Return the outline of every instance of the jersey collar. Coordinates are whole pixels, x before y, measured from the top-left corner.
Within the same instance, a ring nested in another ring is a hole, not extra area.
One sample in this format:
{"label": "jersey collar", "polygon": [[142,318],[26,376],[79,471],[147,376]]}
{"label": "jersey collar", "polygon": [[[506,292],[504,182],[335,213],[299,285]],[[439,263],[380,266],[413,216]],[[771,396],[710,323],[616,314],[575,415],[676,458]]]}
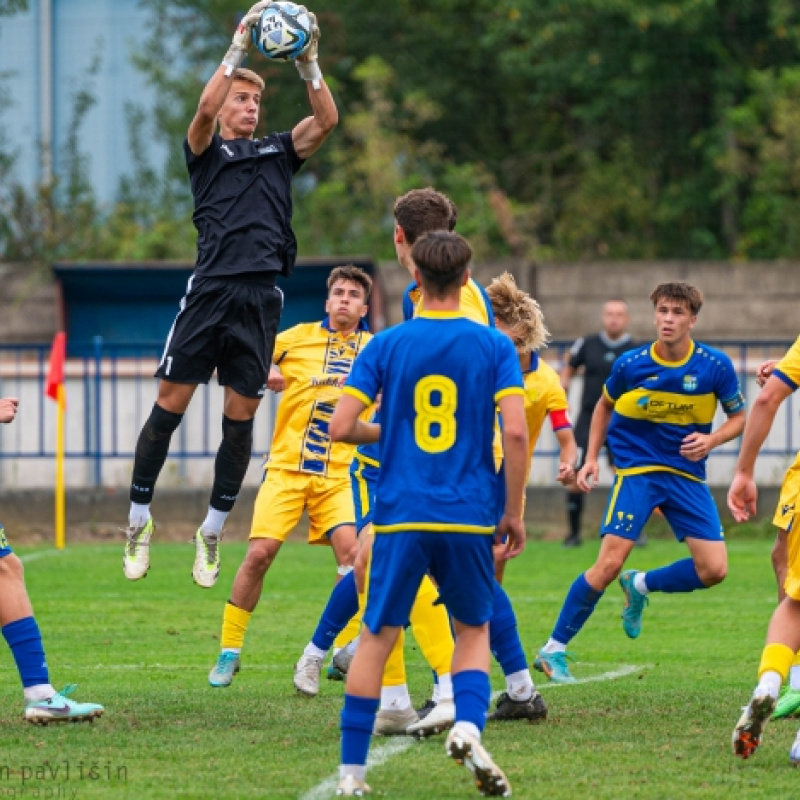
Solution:
{"label": "jersey collar", "polygon": [[444,319],[452,319],[463,318],[464,316],[461,311],[438,311],[422,310],[417,316],[417,318]]}
{"label": "jersey collar", "polygon": [[[326,316],[321,323],[321,327],[332,333],[337,333],[337,331],[332,327],[329,316]],[[358,325],[356,330],[365,331],[369,331],[369,327],[366,319],[362,317],[359,321]]]}
{"label": "jersey collar", "polygon": [[656,342],[653,343],[650,348],[650,356],[655,362],[663,366],[672,367],[679,367],[685,365],[690,359],[694,353],[695,349],[695,344],[693,340],[690,340],[690,347],[686,356],[679,361],[667,361],[659,357],[656,352]]}
{"label": "jersey collar", "polygon": [[539,356],[537,352],[532,351],[530,354],[530,359],[528,368],[523,371],[526,374],[538,371],[539,361]]}

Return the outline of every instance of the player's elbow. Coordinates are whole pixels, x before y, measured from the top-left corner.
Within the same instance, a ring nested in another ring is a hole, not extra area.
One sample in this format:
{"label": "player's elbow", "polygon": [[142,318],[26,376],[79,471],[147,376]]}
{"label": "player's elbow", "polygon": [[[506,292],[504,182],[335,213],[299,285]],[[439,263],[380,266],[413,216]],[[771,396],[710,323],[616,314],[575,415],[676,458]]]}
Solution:
{"label": "player's elbow", "polygon": [[512,448],[526,450],[528,442],[528,432],[526,427],[523,423],[522,425],[504,425],[503,430],[503,441],[504,449],[508,450]]}
{"label": "player's elbow", "polygon": [[349,422],[341,417],[334,414],[329,425],[329,433],[330,437],[333,442],[346,442],[348,434],[350,433],[352,427]]}

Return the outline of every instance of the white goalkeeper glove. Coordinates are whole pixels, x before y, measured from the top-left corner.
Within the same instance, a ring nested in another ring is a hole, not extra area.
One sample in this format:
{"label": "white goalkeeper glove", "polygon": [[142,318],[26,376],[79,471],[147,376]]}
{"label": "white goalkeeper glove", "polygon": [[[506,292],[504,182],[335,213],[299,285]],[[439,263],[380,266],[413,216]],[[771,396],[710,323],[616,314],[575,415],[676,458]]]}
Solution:
{"label": "white goalkeeper glove", "polygon": [[295,64],[301,77],[306,81],[311,81],[315,90],[319,90],[322,76],[318,63],[318,45],[320,37],[320,31],[315,14],[306,10],[311,23],[311,35],[309,43],[302,54],[295,59]]}
{"label": "white goalkeeper glove", "polygon": [[231,44],[221,63],[227,67],[225,75],[230,76],[234,70],[240,67],[246,56],[252,41],[252,30],[258,21],[264,9],[270,4],[271,0],[261,0],[252,6],[248,12],[243,16],[232,38]]}

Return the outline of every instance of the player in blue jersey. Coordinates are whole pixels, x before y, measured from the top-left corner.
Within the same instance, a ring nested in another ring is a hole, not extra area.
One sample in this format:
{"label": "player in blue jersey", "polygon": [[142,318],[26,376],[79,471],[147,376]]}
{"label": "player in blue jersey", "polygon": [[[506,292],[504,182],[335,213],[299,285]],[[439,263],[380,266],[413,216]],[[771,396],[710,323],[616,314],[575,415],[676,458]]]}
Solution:
{"label": "player in blue jersey", "polygon": [[[456,722],[446,741],[447,754],[470,769],[483,795],[510,796],[509,782],[480,743],[489,701],[489,620],[492,615],[495,583],[492,544],[508,536],[504,557],[518,556],[525,544],[522,499],[527,461],[527,440],[521,374],[512,342],[500,333],[463,318],[459,313],[460,289],[468,281],[471,251],[465,240],[453,232],[428,233],[413,246],[412,254],[426,309],[413,320],[378,335],[356,361],[330,426],[332,438],[358,444],[379,441],[381,460],[373,522],[375,534],[361,641],[349,670],[341,722],[343,742],[338,796],[361,796],[369,790],[364,781],[368,749],[379,702],[383,666],[409,614],[422,577],[430,572],[455,623],[456,643],[452,669]],[[496,408],[502,413],[507,504],[497,526],[498,475],[494,467],[492,447]],[[358,416],[381,393],[382,424],[360,422]]]}
{"label": "player in blue jersey", "polygon": [[[617,578],[652,511],[658,506],[678,540],[686,543],[691,557],[649,572],[626,570],[619,579],[625,598],[622,617],[624,631],[631,639],[640,636],[642,614],[650,592],[688,592],[708,588],[721,582],[727,574],[727,557],[721,522],[705,477],[706,458],[712,449],[740,435],[745,425],[745,404],[732,363],[726,354],[690,338],[703,300],[700,290],[686,283],[667,283],[657,286],[650,297],[654,305],[657,340],[651,345],[637,347],[619,356],[593,413],[585,466],[578,473],[578,486],[588,493],[599,477],[598,454],[606,437],[614,452],[617,471],[601,527],[602,544],[595,564],[572,583],[550,638],[535,658],[534,666],[556,682],[573,682],[567,663],[566,647],[585,624],[606,588]],[[718,401],[728,418],[718,429],[711,430]]]}

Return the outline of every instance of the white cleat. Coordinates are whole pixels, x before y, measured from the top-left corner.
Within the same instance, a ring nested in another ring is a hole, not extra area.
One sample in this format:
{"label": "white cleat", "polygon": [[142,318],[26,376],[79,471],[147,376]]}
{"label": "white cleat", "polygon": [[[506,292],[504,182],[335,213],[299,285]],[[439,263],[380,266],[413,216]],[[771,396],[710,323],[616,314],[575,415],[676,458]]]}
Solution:
{"label": "white cleat", "polygon": [[196,548],[196,555],[192,573],[194,582],[202,588],[210,588],[214,586],[218,577],[220,569],[220,543],[222,536],[221,532],[206,532],[201,526],[196,533],[193,540]]}
{"label": "white cleat", "polygon": [[319,692],[321,671],[323,659],[312,655],[303,654],[295,666],[293,681],[295,688],[300,692],[310,697],[315,697]]}
{"label": "white cleat", "polygon": [[732,737],[732,744],[734,755],[746,759],[753,755],[760,744],[764,728],[772,715],[776,704],[776,699],[766,693],[765,695],[754,695],[749,703],[745,708],[734,730]]}
{"label": "white cleat", "polygon": [[361,780],[350,774],[343,777],[339,782],[336,792],[336,797],[363,797],[371,792],[371,789],[364,780]]}
{"label": "white cleat", "polygon": [[466,767],[472,774],[478,791],[485,796],[510,797],[512,793],[511,787],[506,777],[500,768],[492,761],[491,757],[481,744],[480,740],[462,729],[455,727],[449,734],[446,741],[446,749],[447,755]]}
{"label": "white cleat", "polygon": [[346,646],[335,653],[332,659],[333,666],[340,671],[343,675],[347,674],[355,654],[355,649],[354,642],[350,642]]}
{"label": "white cleat", "polygon": [[418,714],[411,705],[402,709],[380,709],[377,713],[373,729],[373,735],[387,736],[398,735],[406,735],[408,727],[419,720]]}
{"label": "white cleat", "polygon": [[800,730],[799,730],[796,738],[790,750],[789,755],[790,761],[793,766],[800,766]]}
{"label": "white cleat", "polygon": [[143,526],[130,526],[123,530],[127,538],[123,558],[123,571],[126,578],[133,581],[138,580],[145,577],[149,569],[150,563],[149,551],[150,547],[150,541],[155,529],[154,523],[151,516]]}
{"label": "white cleat", "polygon": [[424,738],[438,734],[452,727],[455,719],[455,708],[453,699],[447,699],[445,700],[440,700],[430,712],[418,721],[408,726],[405,732],[409,735]]}

